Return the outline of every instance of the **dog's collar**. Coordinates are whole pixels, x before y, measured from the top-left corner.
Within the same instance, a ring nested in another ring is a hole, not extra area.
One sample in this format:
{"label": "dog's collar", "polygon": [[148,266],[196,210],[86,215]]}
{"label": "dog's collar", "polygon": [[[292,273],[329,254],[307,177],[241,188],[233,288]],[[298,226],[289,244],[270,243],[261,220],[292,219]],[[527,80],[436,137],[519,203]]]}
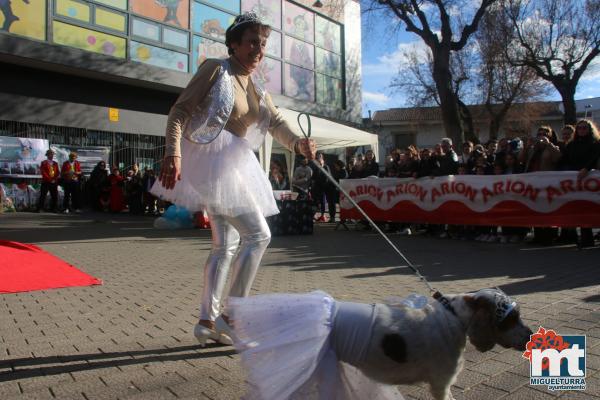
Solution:
{"label": "dog's collar", "polygon": [[457,316],[457,314],[450,302],[441,292],[437,291],[433,294],[433,296],[432,297],[442,304],[444,308],[445,308],[455,316]]}

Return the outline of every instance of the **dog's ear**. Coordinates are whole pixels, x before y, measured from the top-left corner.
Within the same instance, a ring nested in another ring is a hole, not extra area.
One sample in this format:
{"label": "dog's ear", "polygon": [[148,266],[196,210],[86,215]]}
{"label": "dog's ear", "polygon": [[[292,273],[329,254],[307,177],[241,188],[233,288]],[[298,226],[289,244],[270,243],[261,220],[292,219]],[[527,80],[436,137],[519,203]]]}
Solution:
{"label": "dog's ear", "polygon": [[473,309],[473,315],[469,323],[467,334],[471,343],[476,347],[479,352],[484,352],[492,349],[496,343],[495,337],[494,304],[484,297],[479,297],[465,296],[465,300],[466,304]]}

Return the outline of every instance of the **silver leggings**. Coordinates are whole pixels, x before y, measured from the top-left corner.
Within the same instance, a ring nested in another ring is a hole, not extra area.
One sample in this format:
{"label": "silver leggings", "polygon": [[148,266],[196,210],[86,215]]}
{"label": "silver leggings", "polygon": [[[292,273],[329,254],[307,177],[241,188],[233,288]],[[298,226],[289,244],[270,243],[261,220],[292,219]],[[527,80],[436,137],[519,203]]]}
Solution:
{"label": "silver leggings", "polygon": [[[212,248],[206,263],[204,273],[204,285],[200,310],[200,319],[215,321],[220,314],[223,294],[228,273],[231,264],[233,265],[232,278],[229,295],[235,297],[246,297],[249,293],[263,255],[271,239],[270,230],[262,213],[256,212],[234,217],[219,215],[209,215],[212,234]],[[241,244],[238,248],[241,239]]]}

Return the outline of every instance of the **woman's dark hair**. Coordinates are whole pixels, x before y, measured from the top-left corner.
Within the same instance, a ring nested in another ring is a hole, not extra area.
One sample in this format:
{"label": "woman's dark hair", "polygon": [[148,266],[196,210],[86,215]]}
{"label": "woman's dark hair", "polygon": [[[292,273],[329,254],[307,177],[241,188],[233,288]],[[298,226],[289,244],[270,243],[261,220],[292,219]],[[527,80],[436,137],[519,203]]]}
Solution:
{"label": "woman's dark hair", "polygon": [[233,48],[231,47],[232,43],[241,43],[242,38],[246,30],[249,29],[266,37],[270,36],[271,28],[268,24],[263,24],[256,14],[252,12],[247,12],[237,16],[232,24],[227,29],[225,35],[225,43],[228,49],[228,54],[233,56]]}

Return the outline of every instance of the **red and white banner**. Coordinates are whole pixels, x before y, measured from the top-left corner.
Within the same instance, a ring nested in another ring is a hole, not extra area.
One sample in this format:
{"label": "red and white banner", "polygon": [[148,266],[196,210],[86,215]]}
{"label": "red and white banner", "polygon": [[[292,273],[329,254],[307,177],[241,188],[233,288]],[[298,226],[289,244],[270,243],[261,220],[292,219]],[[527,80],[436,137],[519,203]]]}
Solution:
{"label": "red and white banner", "polygon": [[[594,171],[578,181],[576,172],[566,171],[562,172],[541,172],[512,175],[497,175],[489,176],[463,175],[416,179],[374,178],[342,180],[341,185],[374,221],[416,222],[442,224],[512,226],[533,226],[600,227],[600,171]],[[361,213],[340,193],[341,219],[362,219]]]}

